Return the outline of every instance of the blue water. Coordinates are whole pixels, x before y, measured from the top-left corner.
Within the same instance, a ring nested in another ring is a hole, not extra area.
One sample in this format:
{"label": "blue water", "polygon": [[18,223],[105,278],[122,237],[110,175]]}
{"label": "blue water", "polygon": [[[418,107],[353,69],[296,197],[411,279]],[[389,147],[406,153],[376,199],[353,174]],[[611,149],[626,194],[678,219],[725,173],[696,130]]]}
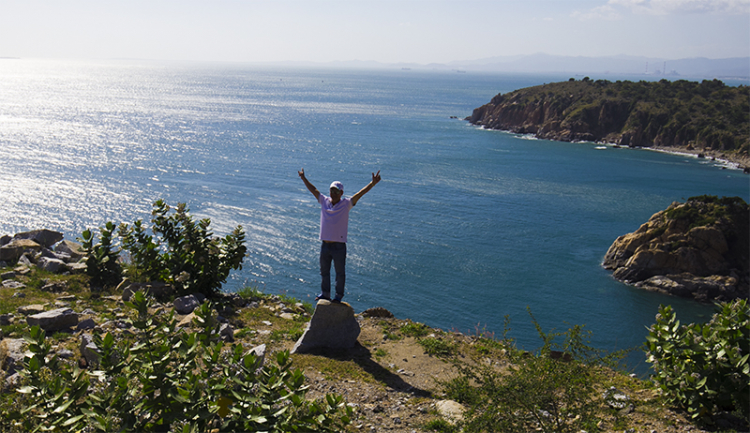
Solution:
{"label": "blue water", "polygon": [[[526,312],[527,305],[546,330],[584,323],[594,334],[594,344],[608,349],[640,346],[660,304],[672,304],[683,321],[706,321],[713,307],[632,288],[615,281],[599,264],[616,237],[634,231],[654,213],[677,201],[703,194],[750,197],[750,178],[737,170],[723,170],[714,162],[642,150],[605,148],[589,143],[561,143],[479,129],[460,119],[498,93],[570,78],[562,75],[487,75],[407,71],[287,70],[236,65],[0,60],[0,198],[0,233],[10,233],[43,227],[62,231],[71,240],[85,228],[149,218],[152,201],[163,197],[168,203],[186,202],[195,216],[211,218],[216,234],[227,234],[236,224],[245,227],[249,252],[242,271],[234,273],[225,287],[231,291],[248,284],[311,301],[320,288],[317,264],[319,207],[296,174],[304,166],[309,180],[324,191],[333,179],[342,181],[349,196],[368,183],[372,173],[380,169],[383,181],[362,199],[351,213],[346,299],[358,311],[381,305],[396,315],[445,329],[472,333],[477,328],[501,335],[505,315],[511,316],[511,334],[523,347],[534,348],[540,343]],[[631,366],[643,372],[642,357],[631,357]]]}

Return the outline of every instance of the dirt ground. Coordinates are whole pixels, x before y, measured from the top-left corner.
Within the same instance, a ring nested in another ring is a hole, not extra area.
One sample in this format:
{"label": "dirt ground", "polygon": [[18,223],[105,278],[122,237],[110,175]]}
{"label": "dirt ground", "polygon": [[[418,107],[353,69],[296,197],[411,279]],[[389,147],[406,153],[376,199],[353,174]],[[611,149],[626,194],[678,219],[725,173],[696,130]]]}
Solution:
{"label": "dirt ground", "polygon": [[[318,357],[316,366],[308,365],[303,370],[310,386],[308,397],[317,398],[329,393],[341,394],[350,405],[356,409],[356,414],[352,427],[352,431],[373,432],[415,433],[425,431],[424,424],[441,416],[436,409],[439,401],[446,399],[438,383],[456,376],[456,371],[451,364],[437,357],[428,355],[414,337],[395,339],[384,338],[384,328],[396,329],[410,321],[358,316],[361,330],[357,346],[350,350],[329,350],[301,357]],[[644,432],[703,432],[689,421],[687,416],[660,406],[655,408],[653,404],[635,405],[630,411],[606,418],[600,425],[601,431]],[[361,378],[342,378],[323,367],[328,361],[332,364],[343,362],[349,363],[365,372]],[[625,390],[634,402],[653,402],[657,397],[657,391],[653,389]],[[473,344],[477,338],[457,333],[443,333],[439,330],[434,330],[444,338],[451,338],[456,343]],[[308,360],[301,358],[298,363],[306,364]],[[500,366],[507,361],[495,360]],[[615,426],[626,426],[618,430]]]}

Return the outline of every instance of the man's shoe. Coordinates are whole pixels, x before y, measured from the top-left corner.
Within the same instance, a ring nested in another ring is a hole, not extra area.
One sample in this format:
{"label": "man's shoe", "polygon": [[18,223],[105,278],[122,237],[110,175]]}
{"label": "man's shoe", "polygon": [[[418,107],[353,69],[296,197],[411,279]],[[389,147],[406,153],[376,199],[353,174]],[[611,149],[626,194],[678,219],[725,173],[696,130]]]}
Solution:
{"label": "man's shoe", "polygon": [[317,301],[322,300],[326,300],[331,301],[330,296],[325,295],[321,293],[320,295],[316,296],[315,300]]}
{"label": "man's shoe", "polygon": [[337,296],[330,302],[337,303],[341,303],[342,299],[341,297]]}

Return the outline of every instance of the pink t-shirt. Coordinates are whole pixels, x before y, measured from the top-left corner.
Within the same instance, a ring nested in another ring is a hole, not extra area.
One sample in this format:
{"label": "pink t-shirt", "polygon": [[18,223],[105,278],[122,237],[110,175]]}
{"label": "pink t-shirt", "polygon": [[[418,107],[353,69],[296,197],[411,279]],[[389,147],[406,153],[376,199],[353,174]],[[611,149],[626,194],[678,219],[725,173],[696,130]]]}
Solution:
{"label": "pink t-shirt", "polygon": [[331,198],[320,193],[319,200],[321,207],[320,230],[320,239],[326,241],[347,242],[347,238],[349,211],[354,206],[350,198],[341,198],[337,205],[332,205]]}

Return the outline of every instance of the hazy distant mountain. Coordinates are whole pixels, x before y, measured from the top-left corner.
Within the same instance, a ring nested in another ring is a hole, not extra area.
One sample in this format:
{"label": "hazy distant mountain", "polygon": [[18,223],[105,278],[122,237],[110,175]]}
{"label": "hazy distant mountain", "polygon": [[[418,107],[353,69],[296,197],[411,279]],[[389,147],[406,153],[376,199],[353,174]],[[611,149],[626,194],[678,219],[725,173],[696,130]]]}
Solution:
{"label": "hazy distant mountain", "polygon": [[498,57],[462,62],[453,62],[447,65],[452,68],[461,68],[481,71],[524,72],[564,72],[586,74],[597,73],[655,75],[701,77],[745,77],[750,78],[750,57],[721,59],[696,58],[684,59],[672,59],[626,56],[596,57],[577,57],[555,56],[540,53],[526,56],[518,56]]}
{"label": "hazy distant mountain", "polygon": [[452,70],[466,72],[559,73],[567,73],[579,75],[596,74],[664,76],[668,78],[737,78],[750,79],[750,57],[719,59],[698,58],[680,59],[668,59],[630,56],[584,57],[558,56],[538,53],[530,55],[502,56],[474,60],[456,61],[444,64],[416,64],[410,63],[388,64],[369,61],[345,61],[326,63],[325,66],[360,68],[387,68],[445,70]]}

